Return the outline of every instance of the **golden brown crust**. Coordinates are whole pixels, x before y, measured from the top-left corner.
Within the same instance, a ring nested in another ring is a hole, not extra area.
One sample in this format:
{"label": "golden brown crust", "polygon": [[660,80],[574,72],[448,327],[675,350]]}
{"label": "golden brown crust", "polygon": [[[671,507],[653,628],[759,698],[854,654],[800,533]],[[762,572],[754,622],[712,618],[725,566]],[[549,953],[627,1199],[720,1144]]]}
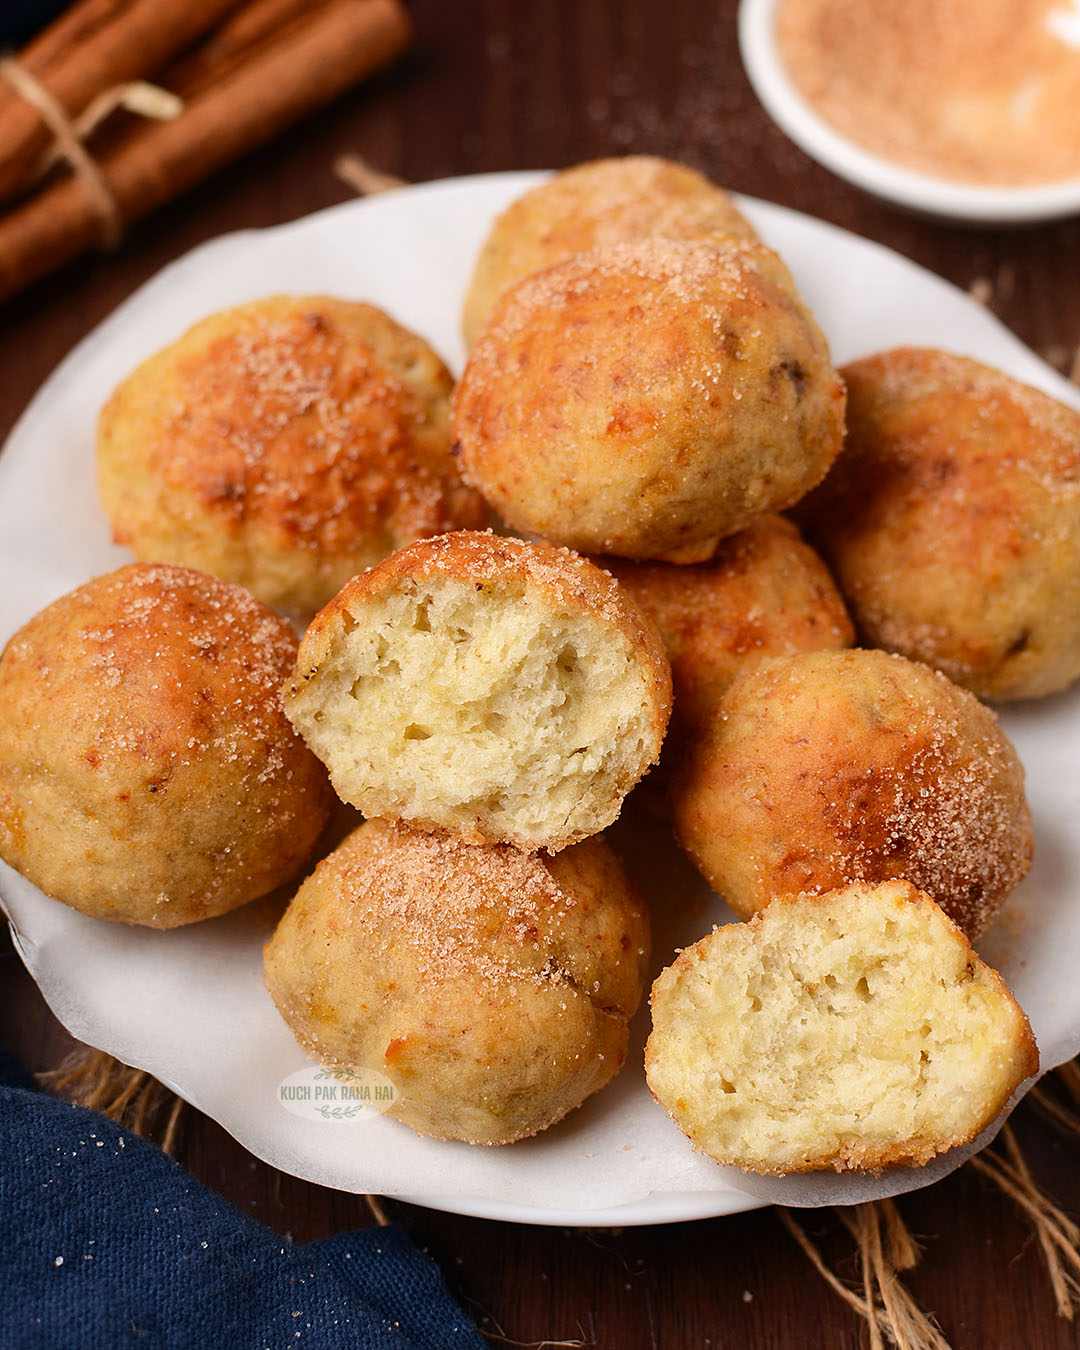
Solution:
{"label": "golden brown crust", "polygon": [[288,880],[309,854],[329,814],[332,797],[323,768],[294,733],[281,708],[277,687],[294,660],[297,640],[286,623],[241,589],[185,568],[162,564],[135,564],[89,582],[45,608],[11,639],[0,659],[0,854],[44,891],[91,915],[163,929],[207,918],[246,903]]}
{"label": "golden brown crust", "polygon": [[688,565],[599,558],[596,563],[608,569],[656,624],[671,662],[675,700],[675,721],[689,734],[706,718],[735,676],[751,662],[765,657],[850,646],[855,636],[844,604],[824,563],[802,539],[796,526],[782,517],[769,515],[720,543],[707,561]]}
{"label": "golden brown crust", "polygon": [[868,642],[931,664],[984,698],[1005,699],[1040,696],[1066,687],[1080,672],[1080,412],[970,359],[934,350],[904,348],[866,358],[844,368],[849,391],[847,447],[820,488],[798,507],[798,515],[831,565]]}
{"label": "golden brown crust", "polygon": [[265,602],[310,615],[351,576],[410,540],[453,528],[484,525],[487,513],[479,497],[462,483],[449,451],[450,374],[428,344],[370,305],[322,296],[277,296],[214,314],[139,367],[117,389],[101,414],[98,445],[99,484],[116,539],[144,558],[185,562],[248,587]]}
{"label": "golden brown crust", "polygon": [[563,171],[520,197],[498,217],[482,246],[466,296],[462,326],[468,347],[474,344],[498,296],[522,278],[563,259],[598,247],[656,236],[687,239],[718,236],[754,241],[757,237],[728,194],[691,168],[653,156],[629,156],[588,162]]}
{"label": "golden brown crust", "polygon": [[299,648],[296,677],[287,691],[294,693],[306,670],[317,667],[325,657],[336,633],[351,622],[350,608],[367,598],[390,593],[403,583],[448,577],[469,582],[478,587],[519,587],[537,591],[553,607],[580,609],[613,625],[640,655],[656,705],[657,753],[665,730],[672,703],[671,673],[663,642],[654,622],[630,595],[617,584],[610,573],[566,547],[494,535],[489,531],[461,531],[423,540],[403,548],[347,583],[310,623]]}
{"label": "golden brown crust", "polygon": [[649,943],[647,913],[614,856],[598,839],[588,841],[550,860],[503,846],[480,846],[372,820],[350,835],[305,881],[266,950],[266,979],[273,999],[300,1042],[325,1063],[379,1070],[392,1080],[399,1094],[389,1113],[424,1134],[490,1144],[511,1142],[546,1128],[611,1079],[626,1057],[628,1021],[640,999]]}
{"label": "golden brown crust", "polygon": [[503,295],[470,358],[454,399],[454,432],[460,444],[463,472],[513,527],[584,551],[638,558],[664,557],[738,530],[762,513],[791,505],[823,476],[841,445],[844,393],[828,359],[827,344],[804,307],[780,281],[763,248],[655,239],[581,254],[529,277]]}
{"label": "golden brown crust", "polygon": [[935,671],[881,651],[817,652],[766,660],[733,682],[672,787],[673,817],[681,842],[707,879],[738,913],[747,918],[775,897],[824,891],[855,881],[877,882],[903,876],[932,896],[969,937],[981,934],[1030,865],[1033,841],[1020,761],[991,712]]}

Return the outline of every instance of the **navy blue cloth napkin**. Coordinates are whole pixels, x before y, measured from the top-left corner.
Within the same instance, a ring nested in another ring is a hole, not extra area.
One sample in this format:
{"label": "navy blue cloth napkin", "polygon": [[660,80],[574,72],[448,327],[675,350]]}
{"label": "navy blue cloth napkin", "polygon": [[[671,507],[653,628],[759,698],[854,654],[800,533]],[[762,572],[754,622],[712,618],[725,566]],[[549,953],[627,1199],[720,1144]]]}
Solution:
{"label": "navy blue cloth napkin", "polygon": [[45,1096],[0,1051],[0,1342],[5,1350],[76,1350],[207,1350],[285,1350],[286,1346],[323,1350],[482,1350],[484,1339],[451,1298],[436,1267],[397,1227],[367,1229],[303,1246],[289,1243],[232,1208],[149,1144],[94,1112]]}

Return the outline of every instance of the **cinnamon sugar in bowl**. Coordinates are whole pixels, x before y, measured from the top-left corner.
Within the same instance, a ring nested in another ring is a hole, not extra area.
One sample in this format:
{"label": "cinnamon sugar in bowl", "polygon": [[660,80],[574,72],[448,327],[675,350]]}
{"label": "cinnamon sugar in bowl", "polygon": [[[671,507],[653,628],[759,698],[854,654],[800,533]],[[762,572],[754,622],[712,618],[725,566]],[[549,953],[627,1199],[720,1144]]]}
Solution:
{"label": "cinnamon sugar in bowl", "polygon": [[1080,5],[1076,0],[914,0],[902,6],[878,6],[859,0],[742,0],[739,18],[740,47],[749,78],[768,113],[802,149],[837,174],[878,196],[923,213],[976,222],[1024,223],[1080,213]]}

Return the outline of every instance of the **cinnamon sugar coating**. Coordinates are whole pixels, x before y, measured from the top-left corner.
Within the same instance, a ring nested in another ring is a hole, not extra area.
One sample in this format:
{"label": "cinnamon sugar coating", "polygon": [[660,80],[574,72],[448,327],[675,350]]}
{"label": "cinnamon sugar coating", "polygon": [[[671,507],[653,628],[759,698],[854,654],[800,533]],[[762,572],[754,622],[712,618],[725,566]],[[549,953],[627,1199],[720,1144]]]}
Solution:
{"label": "cinnamon sugar coating", "polygon": [[513,202],[495,221],[479,254],[465,299],[463,326],[467,346],[473,346],[496,300],[511,285],[551,264],[596,247],[631,242],[656,236],[683,239],[719,237],[754,241],[757,236],[728,194],[693,169],[658,157],[640,155],[591,161],[562,171]]}
{"label": "cinnamon sugar coating", "polygon": [[844,389],[830,366],[826,342],[809,314],[784,282],[787,269],[763,246],[652,239],[641,243],[596,249],[534,274],[503,294],[470,358],[454,397],[454,432],[460,444],[463,472],[512,527],[585,551],[638,558],[672,557],[686,562],[708,556],[717,538],[733,533],[764,513],[790,506],[821,479],[841,447]]}
{"label": "cinnamon sugar coating", "polygon": [[322,296],[276,296],[214,314],[137,368],[116,390],[100,416],[98,464],[102,498],[116,538],[142,558],[182,562],[244,585],[268,604],[308,616],[328,600],[348,578],[412,540],[454,528],[483,526],[487,514],[481,499],[462,483],[449,449],[450,373],[428,344],[370,305]]}
{"label": "cinnamon sugar coating", "polygon": [[827,891],[857,881],[906,880],[931,896],[970,939],[982,933],[1030,865],[1033,841],[1020,761],[991,711],[939,673],[899,656],[868,650],[813,652],[765,660],[735,679],[691,753],[672,789],[674,822],[680,841],[712,886],[743,917],[749,917],[775,897]]}
{"label": "cinnamon sugar coating", "polygon": [[613,1078],[626,1057],[629,1020],[639,1003],[649,944],[647,913],[614,855],[599,838],[584,842],[552,858],[415,831],[398,823],[369,821],[351,834],[302,885],[266,950],[266,984],[279,1010],[304,1048],[326,1064],[385,1073],[397,1091],[389,1113],[423,1134],[487,1144],[509,1143],[548,1127]]}
{"label": "cinnamon sugar coating", "polygon": [[288,624],[240,588],[180,566],[137,563],[96,579],[47,606],[11,639],[0,658],[0,856],[48,894],[91,916],[166,929],[221,914],[263,895],[288,880],[308,857],[330,813],[332,795],[324,771],[289,725],[280,706],[278,686],[295,659],[297,642]]}
{"label": "cinnamon sugar coating", "polygon": [[1080,176],[1080,54],[1070,5],[1010,0],[928,0],[896,5],[867,5],[864,0],[784,0],[776,6],[776,32],[781,60],[808,103],[843,135],[873,153],[932,177],[987,186],[1047,185]]}
{"label": "cinnamon sugar coating", "polygon": [[931,664],[980,696],[995,700],[1036,697],[1063,689],[1080,675],[1080,412],[971,359],[935,350],[902,348],[854,362],[843,371],[849,390],[847,444],[825,483],[798,507],[798,516],[832,568],[868,642]]}

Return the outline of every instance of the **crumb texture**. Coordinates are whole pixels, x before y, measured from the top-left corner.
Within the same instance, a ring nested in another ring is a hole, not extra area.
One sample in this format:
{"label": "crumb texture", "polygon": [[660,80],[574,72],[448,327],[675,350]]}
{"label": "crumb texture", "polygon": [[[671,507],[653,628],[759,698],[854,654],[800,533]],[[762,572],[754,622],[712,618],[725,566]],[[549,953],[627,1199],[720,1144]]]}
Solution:
{"label": "crumb texture", "polygon": [[890,1164],[919,1164],[974,1137],[1000,1113],[1015,1087],[1037,1069],[1038,1057],[1028,1021],[997,973],[983,963],[937,905],[906,882],[893,881],[876,886],[854,885],[825,896],[777,900],[746,926],[732,923],[687,949],[657,980],[652,994],[653,1028],[646,1055],[648,1081],[655,1096],[699,1149],[722,1162],[760,1173],[881,1168]]}
{"label": "crumb texture", "polygon": [[[475,546],[449,535],[448,567],[398,569],[394,575],[359,579],[300,651],[297,680],[286,698],[289,715],[330,771],[339,793],[369,816],[400,818],[447,829],[473,840],[555,848],[596,833],[616,818],[623,796],[658,756],[670,698],[669,672],[658,641],[608,576],[569,555],[503,540]],[[586,567],[601,603],[584,601],[562,582]],[[491,549],[516,561],[529,552],[529,567],[501,571]],[[436,541],[413,550],[419,564],[439,551]]]}

